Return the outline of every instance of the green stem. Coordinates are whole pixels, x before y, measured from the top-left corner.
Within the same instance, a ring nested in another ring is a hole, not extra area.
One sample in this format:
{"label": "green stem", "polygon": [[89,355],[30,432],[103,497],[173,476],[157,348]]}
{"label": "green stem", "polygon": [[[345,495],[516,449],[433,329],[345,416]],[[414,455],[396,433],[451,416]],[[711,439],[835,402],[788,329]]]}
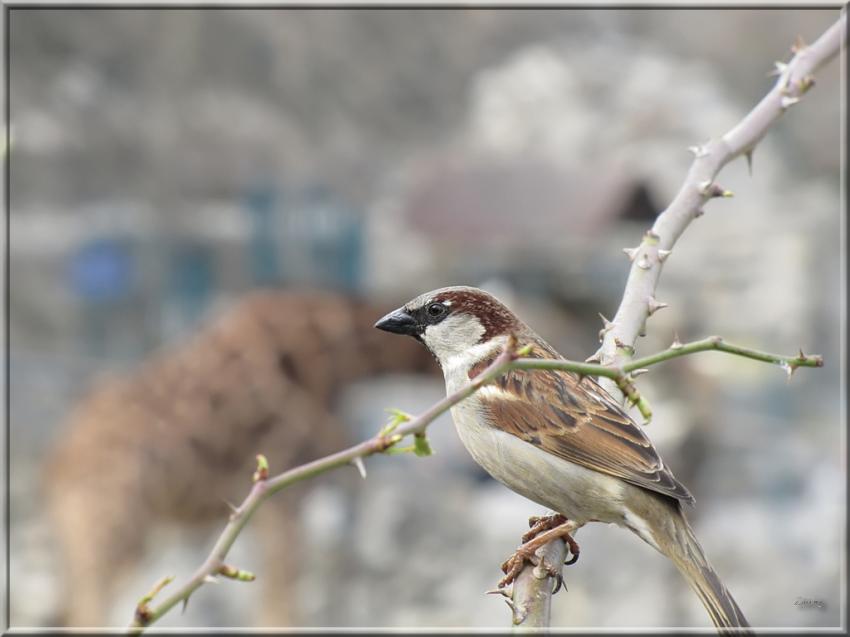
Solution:
{"label": "green stem", "polygon": [[582,375],[601,376],[619,381],[633,371],[682,356],[704,351],[715,350],[794,369],[798,367],[823,367],[823,357],[816,355],[806,355],[801,352],[795,356],[783,356],[728,343],[718,336],[713,336],[686,344],[676,344],[660,352],[633,360],[621,366],[609,366],[564,360],[517,359],[510,365],[514,369],[545,369],[571,371]]}

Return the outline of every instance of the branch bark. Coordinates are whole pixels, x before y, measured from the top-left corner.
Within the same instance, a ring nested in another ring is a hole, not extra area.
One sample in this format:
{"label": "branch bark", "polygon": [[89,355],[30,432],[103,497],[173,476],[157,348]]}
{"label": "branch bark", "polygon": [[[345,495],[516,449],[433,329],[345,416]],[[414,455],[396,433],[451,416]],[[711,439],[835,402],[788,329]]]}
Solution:
{"label": "branch bark", "polygon": [[[786,110],[799,102],[803,96],[814,84],[814,73],[838,54],[846,40],[846,12],[812,44],[807,47],[799,38],[791,48],[794,55],[789,63],[776,62],[777,80],[773,88],[737,125],[720,137],[690,149],[695,157],[683,184],[668,207],[658,216],[637,247],[624,250],[632,262],[620,305],[613,319],[608,322],[603,316],[602,346],[588,361],[598,361],[613,368],[636,369],[628,365],[634,353],[637,338],[645,332],[647,319],[656,311],[666,305],[656,300],[655,295],[663,264],[671,254],[675,243],[692,221],[703,214],[702,206],[715,197],[729,197],[733,195],[714,181],[721,168],[743,154],[751,167],[754,149],[773,124]],[[600,383],[612,396],[627,399],[638,407],[644,417],[649,420],[651,412],[630,381],[626,384],[610,377],[600,379]],[[523,587],[514,589],[512,608],[520,608],[529,603],[540,603],[536,593],[545,594],[553,589],[544,587],[530,591]],[[527,566],[519,577],[527,579],[532,568]],[[797,367],[789,365],[786,370],[790,376]]]}
{"label": "branch bark", "polygon": [[566,544],[561,538],[541,546],[535,553],[540,563],[532,568],[525,568],[521,571],[513,585],[510,596],[506,600],[512,612],[512,625],[527,628],[549,628],[551,621],[551,603],[553,595],[553,578],[539,564],[563,565],[567,555]]}
{"label": "branch bark", "polygon": [[[776,62],[776,70],[779,76],[773,88],[739,123],[723,135],[701,146],[692,148],[695,158],[682,186],[670,204],[658,217],[637,248],[628,251],[632,263],[620,305],[612,321],[604,327],[602,346],[595,356],[604,364],[621,364],[631,357],[636,340],[657,305],[655,294],[662,267],[678,239],[693,220],[702,214],[702,208],[710,199],[732,195],[713,181],[725,164],[742,155],[751,159],[753,151],[773,123],[789,108],[797,103],[814,84],[813,73],[837,55],[846,38],[846,13],[842,13],[841,18],[808,47],[799,42],[791,48],[796,53],[788,64]],[[603,381],[603,385],[615,396],[622,396],[615,384]]]}

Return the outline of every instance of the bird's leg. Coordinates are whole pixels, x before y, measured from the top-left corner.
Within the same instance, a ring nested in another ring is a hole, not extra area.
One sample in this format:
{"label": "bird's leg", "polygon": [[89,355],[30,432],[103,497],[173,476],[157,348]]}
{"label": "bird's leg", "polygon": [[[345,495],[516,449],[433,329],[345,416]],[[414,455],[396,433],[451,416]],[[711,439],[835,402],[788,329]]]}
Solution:
{"label": "bird's leg", "polygon": [[[536,550],[542,546],[556,539],[560,538],[564,540],[573,556],[566,564],[573,564],[578,558],[580,548],[570,534],[579,527],[575,523],[570,521],[564,515],[556,514],[542,518],[533,518],[529,520],[533,528],[522,537],[523,543],[508,560],[501,565],[502,570],[506,576],[497,584],[501,588],[512,583],[520,573],[526,562],[530,562],[536,566],[540,564],[540,560],[535,554]],[[560,569],[555,569],[548,565],[543,565],[550,574],[554,575]]]}

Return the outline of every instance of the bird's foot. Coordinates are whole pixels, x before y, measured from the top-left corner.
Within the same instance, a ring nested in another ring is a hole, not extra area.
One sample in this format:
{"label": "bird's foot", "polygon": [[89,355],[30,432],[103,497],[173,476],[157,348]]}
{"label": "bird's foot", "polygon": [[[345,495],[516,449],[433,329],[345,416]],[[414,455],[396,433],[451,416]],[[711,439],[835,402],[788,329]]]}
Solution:
{"label": "bird's foot", "polygon": [[502,589],[513,583],[528,561],[535,566],[539,564],[540,559],[535,555],[536,547],[529,548],[524,544],[517,549],[501,566],[501,569],[505,575],[498,583],[498,588]]}
{"label": "bird's foot", "polygon": [[530,530],[522,536],[521,541],[524,544],[543,532],[559,526],[568,521],[564,515],[558,513],[554,513],[543,516],[531,516],[528,521]]}
{"label": "bird's foot", "polygon": [[[564,515],[557,513],[544,516],[531,516],[529,519],[530,530],[523,535],[521,540],[524,545],[542,533],[556,528],[568,523],[569,521]],[[564,563],[568,565],[574,564],[578,559],[580,552],[580,547],[568,531],[560,535],[567,545],[571,556],[569,560]]]}
{"label": "bird's foot", "polygon": [[560,538],[564,540],[572,557],[565,564],[573,564],[578,560],[580,548],[570,534],[578,527],[561,514],[555,514],[550,516],[540,517],[532,517],[529,521],[531,528],[522,538],[522,544],[511,557],[502,564],[501,568],[505,575],[498,584],[499,588],[503,588],[511,584],[519,575],[526,563],[530,563],[545,570],[547,574],[556,578],[555,592],[560,589],[562,581],[560,574],[560,568],[553,567],[536,555],[537,549],[554,540]]}

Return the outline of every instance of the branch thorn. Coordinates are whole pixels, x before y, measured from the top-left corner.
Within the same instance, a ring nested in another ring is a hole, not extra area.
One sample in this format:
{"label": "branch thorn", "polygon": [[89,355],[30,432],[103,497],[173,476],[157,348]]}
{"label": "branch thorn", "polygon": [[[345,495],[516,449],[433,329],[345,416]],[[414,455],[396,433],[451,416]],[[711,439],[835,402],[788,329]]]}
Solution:
{"label": "branch thorn", "polygon": [[692,153],[696,158],[701,158],[706,156],[710,153],[704,148],[706,147],[701,145],[694,145],[688,147],[688,151]]}
{"label": "branch thorn", "polygon": [[672,250],[658,249],[658,255],[659,261],[663,263],[672,252]]}
{"label": "branch thorn", "polygon": [[591,363],[601,363],[601,360],[599,351],[597,351],[597,352],[590,356],[586,358],[584,362]]}
{"label": "branch thorn", "polygon": [[786,109],[800,101],[800,98],[795,96],[783,96],[780,101],[780,105],[783,110]]}
{"label": "branch thorn", "polygon": [[219,579],[212,575],[208,574],[203,577],[203,582],[209,584],[218,584],[220,583]]}
{"label": "branch thorn", "polygon": [[361,456],[356,456],[351,462],[355,467],[358,471],[362,479],[367,479],[367,474],[364,461]]}
{"label": "branch thorn", "polygon": [[780,61],[774,61],[774,68],[768,74],[768,76],[780,76],[787,72],[788,68],[788,64]]}
{"label": "branch thorn", "polygon": [[598,314],[601,319],[603,323],[603,328],[599,332],[598,336],[601,343],[606,333],[613,329],[614,324],[605,317],[600,313]]}
{"label": "branch thorn", "polygon": [[650,316],[659,310],[668,307],[668,303],[657,301],[654,297],[650,297],[648,301],[648,311]]}
{"label": "branch thorn", "polygon": [[240,512],[239,508],[238,508],[229,501],[225,499],[223,501],[229,509],[231,513],[230,515],[230,519],[235,518]]}
{"label": "branch thorn", "polygon": [[748,173],[751,178],[752,176],[753,155],[754,149],[751,148],[744,153],[748,168]]}
{"label": "branch thorn", "polygon": [[637,248],[623,248],[623,252],[627,255],[630,261],[634,261],[635,258],[639,249],[639,247],[635,247]]}
{"label": "branch thorn", "polygon": [[674,332],[674,338],[669,348],[675,350],[682,349],[683,345],[679,339],[679,338],[678,334]]}
{"label": "branch thorn", "polygon": [[649,369],[645,368],[640,368],[632,371],[631,374],[632,377],[635,378],[648,372],[649,372]]}

